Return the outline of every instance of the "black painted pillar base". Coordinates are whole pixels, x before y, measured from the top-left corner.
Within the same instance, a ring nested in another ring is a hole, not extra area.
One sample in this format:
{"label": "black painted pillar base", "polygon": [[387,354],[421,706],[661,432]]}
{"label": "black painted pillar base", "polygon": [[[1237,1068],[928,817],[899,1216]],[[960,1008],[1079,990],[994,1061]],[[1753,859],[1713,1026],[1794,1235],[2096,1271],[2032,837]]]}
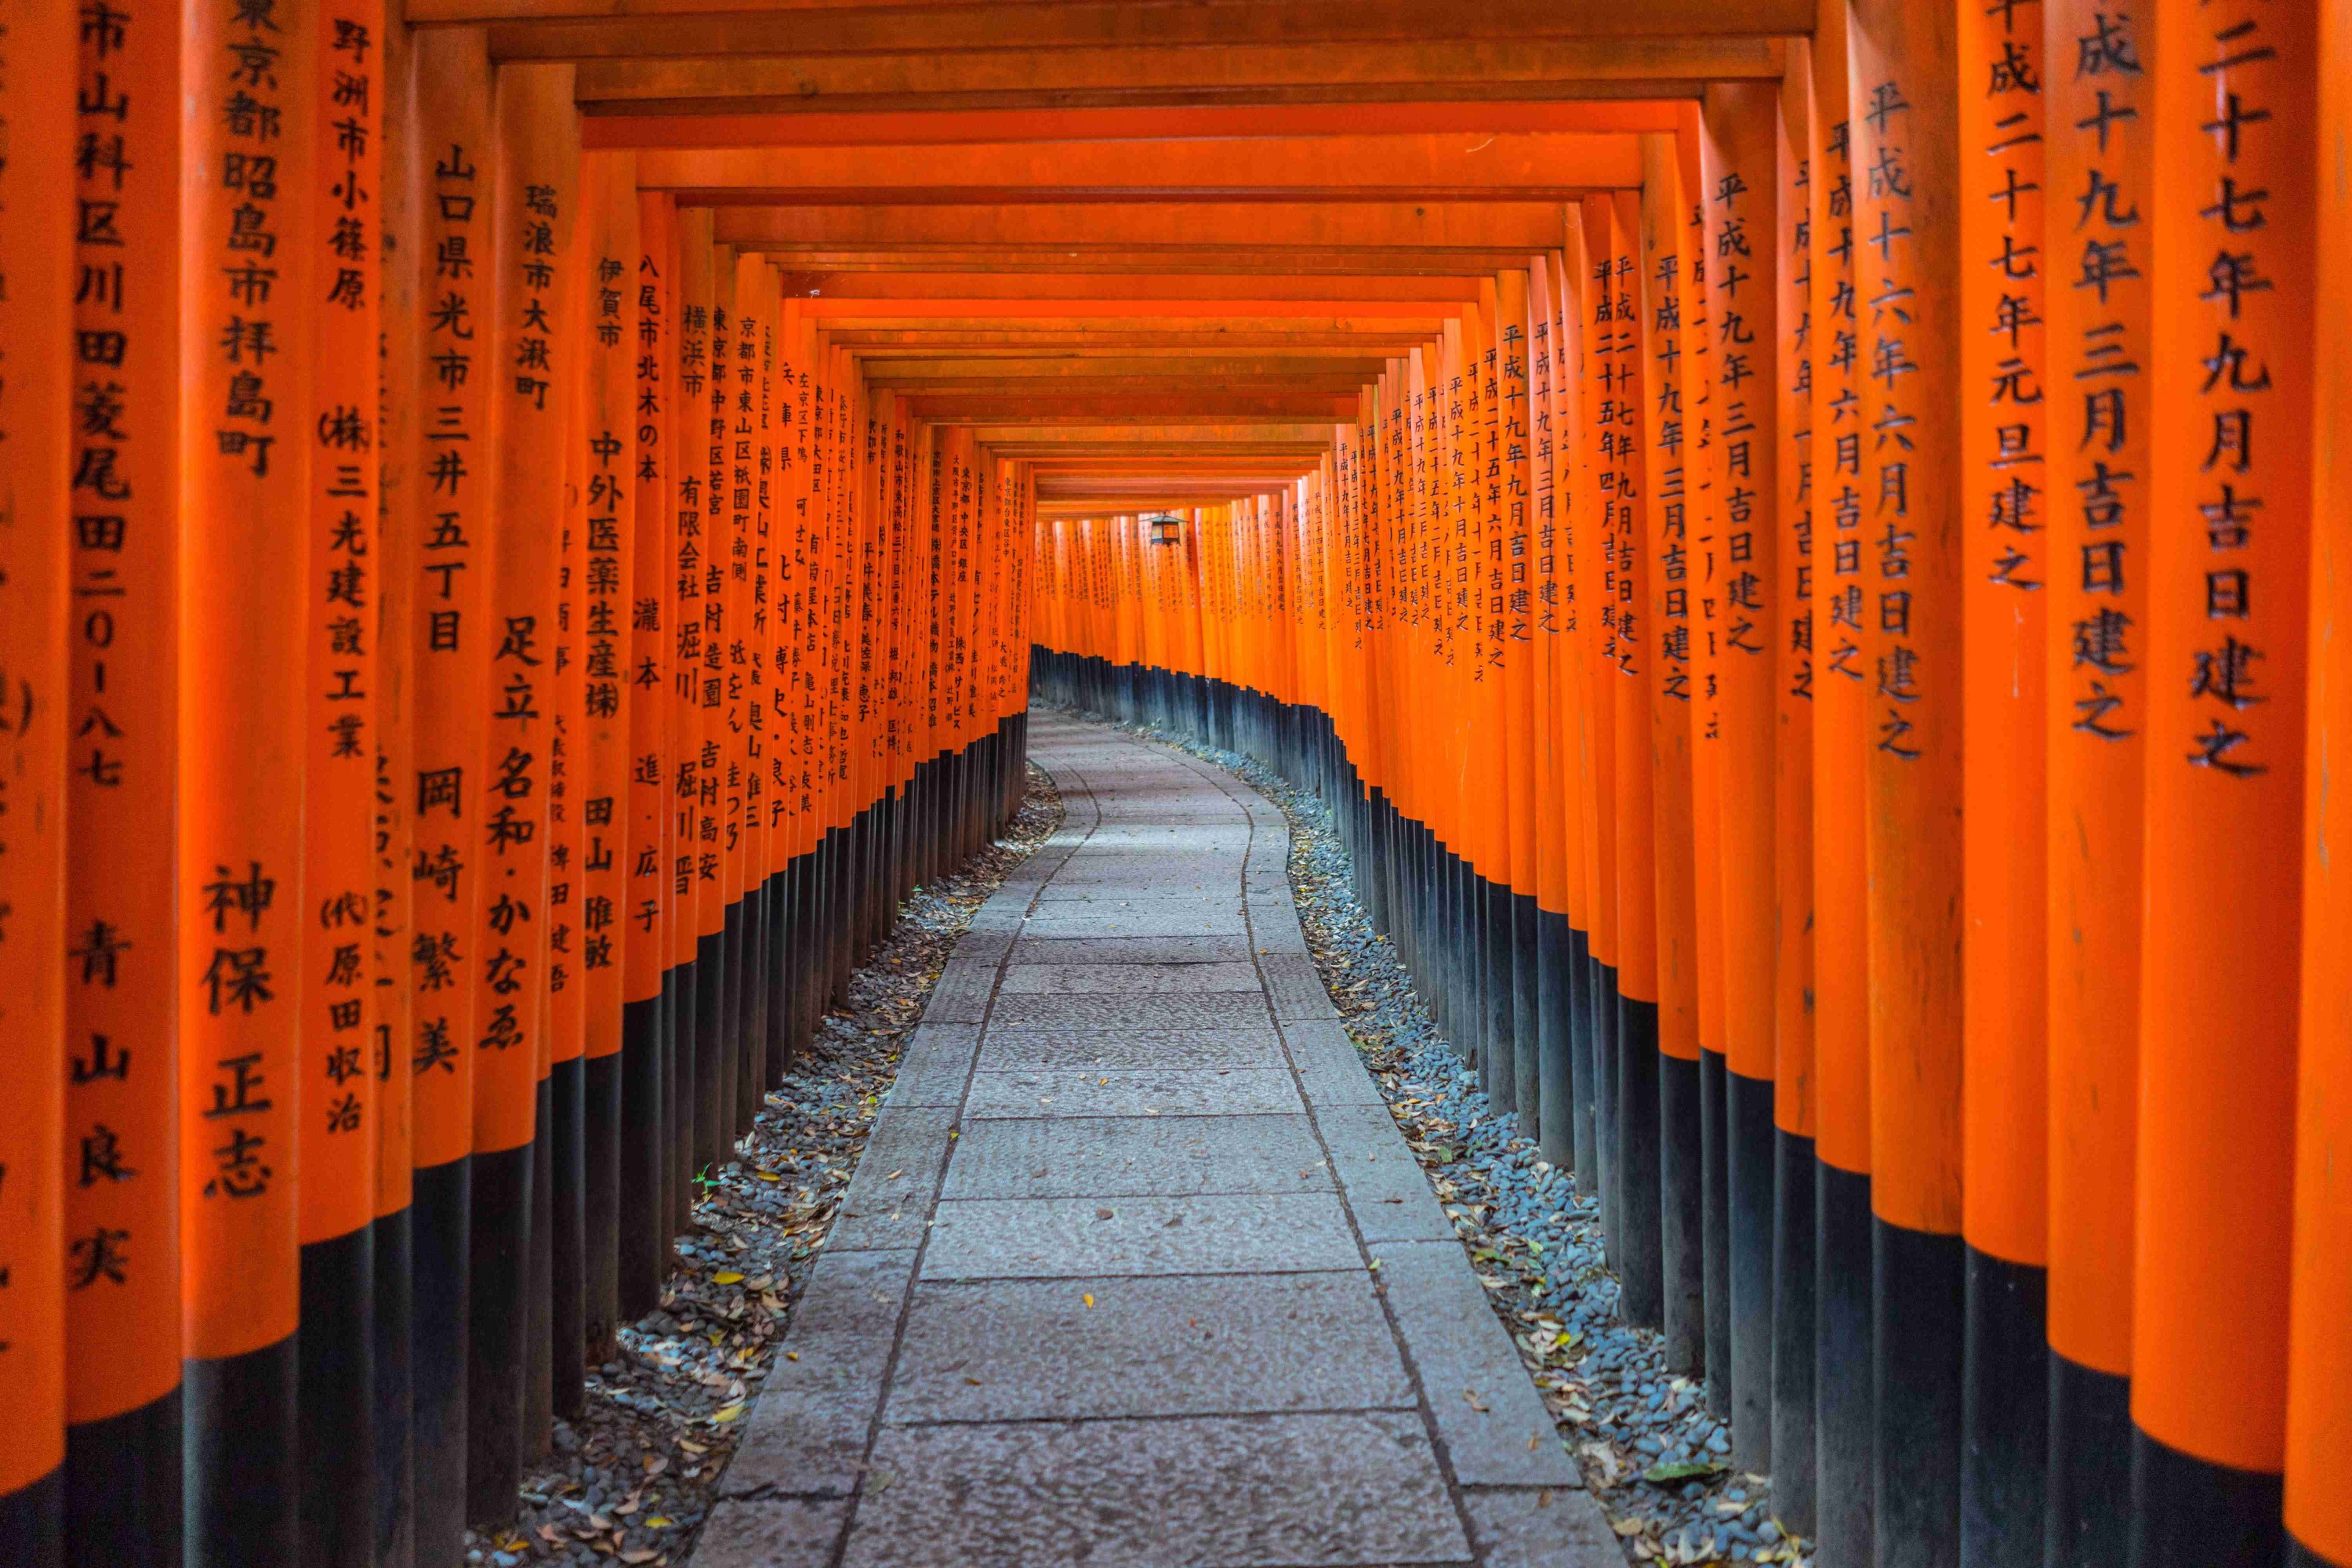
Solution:
{"label": "black painted pillar base", "polygon": [[1732,1415],[1733,1374],[1731,1362],[1732,1316],[1730,1263],[1726,1064],[1722,1052],[1703,1047],[1697,1065],[1698,1136],[1701,1166],[1699,1237],[1704,1276],[1704,1363],[1706,1408],[1711,1415],[1727,1421]]}
{"label": "black painted pillar base", "polygon": [[2076,1363],[2053,1350],[2048,1357],[2049,1449],[2043,1568],[2127,1568],[2129,1558],[2133,1429],[2129,1408],[2130,1379]]}
{"label": "black painted pillar base", "polygon": [[[61,1505],[65,1537],[76,1563],[96,1562],[132,1568],[177,1568],[183,1560],[183,1395],[176,1384],[167,1394],[114,1415],[68,1426]],[[0,1525],[0,1546],[31,1552],[60,1516],[43,1484],[13,1495],[39,1504],[38,1529]],[[14,1561],[3,1550],[0,1561]]]}
{"label": "black painted pillar base", "polygon": [[1540,1142],[1542,1120],[1542,1047],[1540,1011],[1538,997],[1538,905],[1531,892],[1511,891],[1507,908],[1510,921],[1511,1039],[1517,1079],[1515,1099],[1520,1136]]}
{"label": "black painted pillar base", "polygon": [[523,1427],[529,1315],[527,1300],[532,1182],[531,1143],[473,1154],[470,1300],[471,1334],[467,1349],[466,1505],[467,1525],[478,1531],[506,1526],[517,1517],[524,1447]]}
{"label": "black painted pillar base", "polygon": [[1876,1568],[1959,1568],[1965,1250],[1959,1237],[1916,1230],[1874,1216],[1872,1279],[1877,1411],[1874,1442]]}
{"label": "black painted pillar base", "polygon": [[298,1568],[299,1553],[297,1388],[299,1349],[295,1334],[236,1356],[184,1363],[186,1568]]}
{"label": "black painted pillar base", "polygon": [[[1617,1020],[1615,1104],[1617,1180],[1615,1268],[1621,1281],[1621,1310],[1626,1321],[1636,1326],[1664,1328],[1666,1292],[1662,1234],[1661,1107],[1661,1055],[1657,1047],[1657,1005],[1621,995],[1617,999]],[[1680,1362],[1671,1346],[1666,1358],[1669,1368],[1687,1369],[1697,1344],[1684,1345]]]}
{"label": "black painted pillar base", "polygon": [[1706,1070],[1705,1060],[1672,1057],[1654,1050],[1658,1111],[1658,1178],[1661,1272],[1663,1277],[1662,1320],[1664,1362],[1668,1373],[1689,1374],[1710,1373],[1714,1323],[1705,1253],[1705,1108]]}
{"label": "black painted pillar base", "polygon": [[1574,1126],[1577,1095],[1572,1051],[1573,1032],[1570,1010],[1575,1001],[1570,930],[1565,914],[1538,908],[1534,926],[1534,1005],[1538,1065],[1536,1137],[1542,1157],[1561,1172],[1574,1173],[1576,1164]]}
{"label": "black painted pillar base", "polygon": [[375,1568],[415,1568],[412,1343],[411,1278],[414,1268],[411,1209],[405,1207],[377,1217],[373,1226],[374,1269],[373,1358],[375,1452]]}
{"label": "black painted pillar base", "polygon": [[658,994],[622,1005],[622,1048],[617,1058],[619,1084],[617,1098],[619,1173],[615,1184],[616,1215],[614,1327],[645,1315],[657,1306],[663,1274],[665,1223],[662,1203],[666,1161],[663,1134],[667,1121],[663,1101],[662,1001]]}
{"label": "black painted pillar base", "polygon": [[300,1299],[297,1363],[300,1559],[306,1568],[370,1568],[374,1560],[376,1463],[374,1451],[373,1279],[373,1226],[363,1225],[344,1236],[306,1244],[299,1249]]}
{"label": "black painted pillar base", "polygon": [[2132,1449],[2133,1489],[2129,1561],[2133,1568],[2266,1568],[2284,1560],[2287,1541],[2282,1519],[2283,1480],[2278,1474],[2245,1470],[2199,1458],[2169,1446],[2135,1426]]}
{"label": "black painted pillar base", "polygon": [[32,1568],[63,1568],[65,1546],[64,1467],[61,1463],[44,1475],[21,1487],[0,1495],[0,1562]]}
{"label": "black painted pillar base", "polygon": [[1770,1080],[1746,1077],[1727,1068],[1725,1111],[1727,1131],[1729,1362],[1733,1461],[1737,1468],[1765,1474],[1776,1468],[1773,1441],[1775,1312],[1776,1129],[1772,1120],[1776,1085]]}
{"label": "black painted pillar base", "polygon": [[2045,1463],[2049,1447],[2045,1271],[2002,1258],[1966,1247],[1961,1542],[1962,1568],[2041,1568],[2045,1535]]}
{"label": "black painted pillar base", "polygon": [[1815,1436],[1815,1154],[1811,1139],[1774,1128],[1774,1161],[1770,1454],[1774,1510],[1785,1528],[1808,1540],[1818,1534]]}
{"label": "black painted pillar base", "polygon": [[1875,1562],[1875,1502],[1874,1460],[1876,1408],[1871,1285],[1873,1252],[1870,1177],[1817,1160],[1815,1247],[1815,1447],[1817,1502],[1816,1568],[1871,1568]]}
{"label": "black painted pillar base", "polygon": [[470,1320],[471,1158],[463,1156],[437,1166],[417,1168],[412,1175],[412,1440],[415,1483],[414,1552],[417,1568],[463,1561],[467,1471]]}

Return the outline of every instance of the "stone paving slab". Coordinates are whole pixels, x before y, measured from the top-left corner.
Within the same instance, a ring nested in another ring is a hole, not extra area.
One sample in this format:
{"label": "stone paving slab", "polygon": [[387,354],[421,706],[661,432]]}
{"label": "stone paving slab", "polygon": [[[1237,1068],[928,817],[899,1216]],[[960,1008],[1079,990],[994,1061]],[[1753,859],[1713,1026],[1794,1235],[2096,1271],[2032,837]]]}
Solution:
{"label": "stone paving slab", "polygon": [[1106,963],[1159,964],[1247,963],[1253,960],[1253,946],[1245,934],[1158,938],[1083,937],[1046,938],[1025,932],[1010,952],[1014,964],[1071,963],[1090,964]]}
{"label": "stone paving slab", "polygon": [[1318,1105],[1315,1119],[1366,1244],[1402,1240],[1454,1241],[1455,1234],[1418,1162],[1402,1140],[1392,1116],[1384,1105]]}
{"label": "stone paving slab", "polygon": [[1263,1565],[1469,1562],[1469,1545],[1418,1418],[1401,1412],[887,1428],[875,1448],[874,1479],[888,1485],[862,1504],[844,1568],[1259,1568]]}
{"label": "stone paving slab", "polygon": [[974,1024],[941,1024],[926,1022],[910,1035],[888,1101],[894,1106],[960,1106],[978,1047],[981,1029]]}
{"label": "stone paving slab", "polygon": [[1465,1486],[1516,1484],[1577,1488],[1580,1478],[1505,1331],[1492,1311],[1456,1240],[1400,1243],[1379,1248],[1384,1290],[1427,1395],[1454,1476]]}
{"label": "stone paving slab", "polygon": [[1313,1107],[1343,1105],[1381,1106],[1385,1104],[1352,1039],[1337,1021],[1307,1021],[1283,1025],[1284,1037],[1297,1068],[1301,1091]]}
{"label": "stone paving slab", "polygon": [[1416,1407],[1417,1396],[1378,1298],[1360,1273],[925,1283],[916,1290],[885,1415],[892,1424]]}
{"label": "stone paving slab", "polygon": [[851,1506],[849,1500],[786,1499],[722,1501],[714,1508],[697,1540],[692,1561],[697,1568],[828,1568]]}
{"label": "stone paving slab", "polygon": [[1339,1015],[1310,957],[1301,953],[1283,952],[1261,957],[1259,965],[1276,1018],[1286,1022],[1296,1020],[1336,1019]]}
{"label": "stone paving slab", "polygon": [[1304,1109],[1291,1074],[1277,1068],[1207,1067],[1185,1068],[989,1071],[984,1058],[982,1070],[975,1074],[964,1107],[965,1118],[1081,1118],[1202,1115],[1245,1116],[1296,1113]]}
{"label": "stone paving slab", "polygon": [[1251,1027],[1169,1030],[1148,1036],[1130,1031],[1093,1028],[1033,1028],[997,1026],[989,1030],[982,1068],[993,1071],[1064,1068],[1286,1068],[1281,1039],[1270,1024],[1261,1022]]}
{"label": "stone paving slab", "polygon": [[1256,968],[1246,963],[1226,963],[1169,964],[1115,963],[1073,964],[1015,963],[1006,968],[999,988],[1000,999],[1020,995],[1071,995],[1184,994],[1191,994],[1234,992],[1258,993],[1262,987]]}
{"label": "stone paving slab", "polygon": [[1624,1561],[1621,1546],[1601,1508],[1587,1491],[1548,1488],[1468,1490],[1464,1499],[1473,1538],[1486,1568],[1620,1568]]}
{"label": "stone paving slab", "polygon": [[910,1247],[919,1244],[959,1113],[953,1108],[904,1106],[892,1100],[878,1118],[860,1156],[835,1221],[827,1236],[827,1248],[845,1251]]}
{"label": "stone paving slab", "polygon": [[1364,1261],[1338,1198],[1326,1193],[1273,1194],[961,1201],[940,1204],[921,1267],[924,1279],[1014,1278],[1089,1278],[1110,1275],[1243,1274],[1361,1269]]}
{"label": "stone paving slab", "polygon": [[721,1497],[849,1495],[863,1473],[906,1292],[917,1263],[915,1252],[831,1254],[822,1257],[795,1315],[789,1342],[799,1360],[778,1358],[745,1422],[744,1436],[718,1489]]}
{"label": "stone paving slab", "polygon": [[1316,1133],[1304,1116],[1192,1117],[971,1121],[958,1140],[940,1196],[945,1199],[1332,1191],[1335,1179]]}
{"label": "stone paving slab", "polygon": [[1245,992],[1164,993],[1141,995],[1100,994],[1083,996],[1022,994],[1000,997],[991,1019],[999,1027],[1054,1027],[1146,1032],[1183,1029],[1239,1029],[1266,1026],[1269,1016],[1265,997],[1255,990]]}
{"label": "stone paving slab", "polygon": [[1168,898],[1113,904],[1095,903],[1045,902],[1028,920],[1023,931],[1025,937],[1140,938],[1244,934],[1244,914],[1230,902],[1213,902],[1205,899]]}
{"label": "stone paving slab", "polygon": [[971,959],[957,956],[945,965],[929,995],[922,1016],[925,1023],[980,1023],[987,1015],[988,1004],[1001,963],[996,959]]}

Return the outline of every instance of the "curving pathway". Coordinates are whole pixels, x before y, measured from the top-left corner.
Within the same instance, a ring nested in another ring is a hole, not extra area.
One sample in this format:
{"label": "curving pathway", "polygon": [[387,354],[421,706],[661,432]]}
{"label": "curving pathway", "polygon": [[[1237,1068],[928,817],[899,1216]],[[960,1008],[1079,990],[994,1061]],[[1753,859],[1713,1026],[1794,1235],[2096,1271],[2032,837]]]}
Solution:
{"label": "curving pathway", "polygon": [[1290,900],[1282,814],[1229,775],[1108,729],[1039,711],[1031,752],[1063,792],[1065,826],[982,909],[937,985],[786,1341],[752,1414],[695,1559],[698,1568],[1250,1567],[1280,1564],[1613,1568],[1624,1561],[1316,975]]}

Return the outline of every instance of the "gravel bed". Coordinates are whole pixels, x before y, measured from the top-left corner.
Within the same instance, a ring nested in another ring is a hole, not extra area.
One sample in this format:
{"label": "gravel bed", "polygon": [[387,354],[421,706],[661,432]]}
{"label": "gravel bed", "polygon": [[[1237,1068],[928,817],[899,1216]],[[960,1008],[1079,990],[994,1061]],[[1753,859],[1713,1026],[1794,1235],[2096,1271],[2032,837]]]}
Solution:
{"label": "gravel bed", "polygon": [[486,1539],[467,1534],[466,1562],[510,1568],[531,1563],[684,1564],[736,1443],[738,1426],[766,1374],[931,987],[979,906],[1062,822],[1062,803],[1047,777],[1032,765],[1020,814],[1007,833],[954,875],[918,889],[903,907],[898,931],[851,980],[849,1009],[833,1012],[723,1169],[707,1173],[658,1310],[619,1331],[619,1359],[588,1370],[584,1419],[555,1422],[552,1455],[529,1468],[515,1527]]}
{"label": "gravel bed", "polygon": [[1350,889],[1349,861],[1318,800],[1251,759],[1150,728],[1118,726],[1234,772],[1283,809],[1292,832],[1288,868],[1299,915],[1317,968],[1408,1142],[1419,1158],[1570,1447],[1632,1563],[1703,1565],[1758,1563],[1811,1563],[1811,1544],[1790,1536],[1772,1517],[1768,1479],[1730,1469],[1728,1424],[1707,1412],[1705,1379],[1665,1373],[1661,1335],[1619,1321],[1619,1283],[1604,1261],[1597,1201],[1488,1109],[1476,1078],[1437,1026],[1389,941],[1375,931]]}

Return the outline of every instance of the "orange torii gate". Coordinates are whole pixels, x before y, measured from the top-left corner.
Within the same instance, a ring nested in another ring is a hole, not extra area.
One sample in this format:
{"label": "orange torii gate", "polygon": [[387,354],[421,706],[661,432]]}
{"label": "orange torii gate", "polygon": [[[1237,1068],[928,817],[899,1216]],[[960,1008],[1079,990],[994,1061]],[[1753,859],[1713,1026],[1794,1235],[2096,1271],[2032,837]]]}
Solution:
{"label": "orange torii gate", "polygon": [[1658,1328],[1821,1564],[2352,1564],[2352,1230],[2341,1175],[2352,1037],[2331,766],[2341,748],[2344,352],[2343,6],[1668,0],[1640,8],[1362,0],[1131,8],[1087,0],[584,6],[572,0],[117,0],[0,9],[0,1086],[1,1556],[12,1563],[440,1563],[513,1510],[516,1480],[624,1323],[655,1308],[702,1167],[722,1159],[914,887],[976,851],[1019,802],[1028,689],[1255,753],[1328,803],[1371,909],[1501,1114],[1599,1199],[1627,1317]]}

